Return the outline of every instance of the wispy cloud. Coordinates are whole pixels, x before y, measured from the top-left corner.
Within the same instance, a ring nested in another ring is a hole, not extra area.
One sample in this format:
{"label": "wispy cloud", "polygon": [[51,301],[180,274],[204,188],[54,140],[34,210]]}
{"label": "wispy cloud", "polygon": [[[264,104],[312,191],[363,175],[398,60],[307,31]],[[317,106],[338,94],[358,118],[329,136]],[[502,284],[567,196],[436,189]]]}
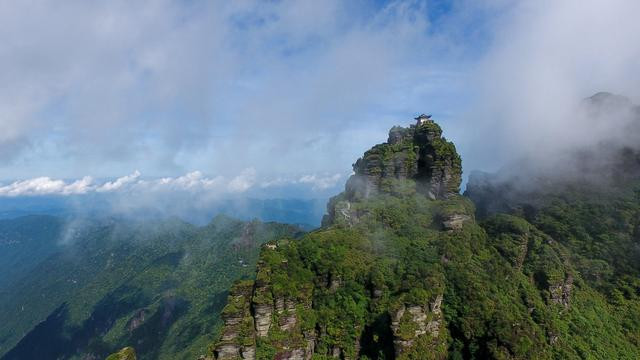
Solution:
{"label": "wispy cloud", "polygon": [[244,170],[241,174],[235,177],[228,183],[228,187],[229,191],[236,193],[240,192],[244,192],[253,186],[255,182],[256,172],[254,168],[249,168]]}
{"label": "wispy cloud", "polygon": [[314,190],[321,190],[330,188],[336,186],[337,182],[342,179],[342,174],[335,174],[328,176],[318,176],[315,174],[312,175],[305,175],[301,177],[298,181],[300,183],[307,184],[311,184]]}
{"label": "wispy cloud", "polygon": [[[43,173],[59,177],[76,177],[88,172],[100,176],[113,176],[133,167],[148,175],[176,175],[194,167],[232,176],[249,167],[263,174],[337,172],[345,170],[367,145],[380,139],[391,125],[408,121],[413,113],[438,106],[444,100],[424,100],[435,90],[422,85],[440,76],[451,43],[442,40],[441,28],[431,28],[428,1],[391,1],[383,5],[374,2],[314,1],[158,1],[141,3],[119,0],[106,3],[44,1],[35,3],[5,2],[0,5],[0,69],[0,124],[0,177],[28,177]],[[232,186],[243,189],[242,179]]]}
{"label": "wispy cloud", "polygon": [[128,184],[135,182],[141,176],[140,172],[136,170],[135,172],[129,175],[118,178],[113,181],[105,183],[95,189],[98,192],[105,192],[114,191],[119,189]]}
{"label": "wispy cloud", "polygon": [[327,175],[310,174],[297,177],[259,180],[256,170],[248,167],[235,176],[229,177],[221,176],[209,177],[197,170],[178,177],[146,178],[137,170],[130,174],[109,181],[97,182],[90,175],[77,180],[71,180],[53,179],[49,177],[40,177],[16,181],[5,185],[0,184],[0,197],[9,197],[51,195],[79,195],[95,193],[106,195],[130,195],[138,197],[151,195],[188,193],[197,194],[210,198],[239,195],[247,192],[254,188],[284,187],[301,185],[307,187],[309,192],[326,190],[337,186],[339,181],[344,178],[341,174]]}
{"label": "wispy cloud", "polygon": [[316,191],[329,189],[337,186],[341,180],[345,180],[345,175],[337,173],[335,174],[308,174],[297,177],[279,177],[261,182],[259,187],[264,188],[280,187],[288,185],[297,185],[301,184],[310,186],[312,190],[316,190]]}
{"label": "wispy cloud", "polygon": [[640,26],[636,16],[640,11],[640,2],[623,0],[599,1],[566,0],[562,1],[543,0],[539,1],[511,1],[508,10],[491,23],[492,40],[483,54],[475,62],[468,84],[473,102],[466,107],[467,114],[459,117],[458,123],[449,129],[459,143],[466,169],[494,170],[506,162],[526,156],[531,161],[551,162],[568,149],[614,139],[625,127],[626,118],[613,113],[598,121],[591,121],[580,110],[583,99],[601,91],[626,95],[636,103],[640,103],[640,43],[636,39]]}
{"label": "wispy cloud", "polygon": [[62,195],[85,194],[96,189],[92,184],[93,179],[88,176],[78,180],[68,183],[62,180],[55,180],[48,177],[41,177],[14,182],[8,185],[0,186],[0,196],[19,196],[42,195]]}
{"label": "wispy cloud", "polygon": [[[306,0],[258,1],[131,1],[87,2],[31,1],[0,2],[0,178],[35,178],[44,175],[57,178],[77,178],[87,173],[100,177],[113,177],[135,168],[148,176],[177,178],[192,168],[218,174],[227,180],[211,179],[211,187],[223,186],[226,191],[237,191],[293,174],[342,174],[370,145],[384,140],[391,125],[407,124],[415,113],[432,112],[462,153],[465,169],[495,167],[511,154],[536,151],[543,147],[592,134],[566,115],[567,104],[602,89],[639,98],[640,46],[635,37],[640,31],[640,2],[624,0],[596,1],[455,0],[448,2],[421,0],[372,1]],[[246,174],[231,183],[233,178],[250,167],[263,177],[259,179]],[[318,178],[307,183],[319,189],[326,185]],[[122,186],[115,180],[104,188]]]}

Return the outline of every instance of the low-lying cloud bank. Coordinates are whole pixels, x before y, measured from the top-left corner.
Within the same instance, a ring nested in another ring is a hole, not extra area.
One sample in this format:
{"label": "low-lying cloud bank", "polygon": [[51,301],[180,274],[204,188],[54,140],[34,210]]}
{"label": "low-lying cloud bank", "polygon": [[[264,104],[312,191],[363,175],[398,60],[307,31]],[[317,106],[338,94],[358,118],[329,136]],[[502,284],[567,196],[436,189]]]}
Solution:
{"label": "low-lying cloud bank", "polygon": [[637,16],[640,11],[640,2],[624,0],[592,1],[568,0],[561,1],[542,0],[538,1],[506,1],[513,5],[491,25],[492,41],[470,72],[469,90],[473,102],[453,128],[454,138],[460,146],[466,170],[495,171],[506,163],[526,158],[538,166],[546,167],[564,153],[594,146],[602,142],[634,143],[638,139],[628,136],[628,105],[612,103],[600,109],[599,115],[585,112],[584,100],[599,92],[608,92],[625,96],[633,103],[640,104],[640,44],[637,40],[640,26]]}
{"label": "low-lying cloud bank", "polygon": [[[145,174],[174,176],[190,169],[201,169],[229,176],[250,167],[270,176],[293,172],[314,173],[346,171],[355,157],[397,121],[410,121],[413,113],[428,109],[402,103],[409,100],[414,104],[437,90],[421,84],[436,82],[446,85],[457,78],[458,72],[447,69],[435,71],[436,63],[448,63],[430,52],[445,54],[450,44],[430,34],[448,30],[430,25],[431,4],[427,1],[402,1],[378,2],[329,0],[239,1],[157,1],[140,3],[118,0],[103,3],[85,2],[60,2],[48,0],[34,3],[6,2],[0,5],[0,71],[0,178],[17,177],[24,178],[43,173],[59,178],[82,176],[82,171],[107,177],[135,168]],[[229,185],[240,192],[247,186],[240,181]],[[398,118],[389,114],[404,113]]]}
{"label": "low-lying cloud bank", "polygon": [[303,175],[296,177],[280,177],[276,179],[259,181],[254,168],[247,168],[236,176],[229,178],[222,176],[209,177],[197,170],[178,177],[166,177],[154,179],[143,178],[141,173],[137,170],[130,174],[110,181],[98,182],[90,176],[86,176],[80,179],[67,181],[48,177],[40,177],[15,181],[8,184],[0,184],[0,197],[38,196],[43,195],[73,195],[123,193],[151,194],[177,192],[205,193],[209,197],[215,196],[219,197],[245,193],[253,189],[265,189],[297,185],[306,187],[310,193],[335,188],[344,177],[344,174],[330,174],[326,175],[312,174]]}
{"label": "low-lying cloud bank", "polygon": [[218,176],[210,177],[199,171],[194,171],[178,177],[146,178],[138,171],[115,179],[98,181],[89,176],[74,180],[64,180],[41,177],[16,181],[6,184],[0,184],[0,218],[13,218],[24,215],[39,214],[62,216],[74,219],[112,217],[124,217],[132,219],[163,219],[174,217],[196,224],[207,224],[214,215],[223,214],[247,220],[256,218],[267,221],[302,224],[311,227],[318,226],[325,211],[328,198],[339,191],[347,174],[309,174],[271,179],[260,177],[254,168],[248,168],[233,177]]}

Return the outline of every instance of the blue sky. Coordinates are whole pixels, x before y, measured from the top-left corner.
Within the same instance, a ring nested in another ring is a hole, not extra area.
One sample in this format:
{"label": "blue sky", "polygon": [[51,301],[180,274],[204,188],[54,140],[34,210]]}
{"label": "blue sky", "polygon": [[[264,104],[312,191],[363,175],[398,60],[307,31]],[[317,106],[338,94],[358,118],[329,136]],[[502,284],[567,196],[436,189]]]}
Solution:
{"label": "blue sky", "polygon": [[110,181],[133,178],[128,187],[147,181],[220,193],[276,190],[286,185],[305,186],[311,194],[334,191],[344,183],[354,160],[373,144],[384,141],[390,126],[409,124],[417,113],[432,113],[461,152],[466,173],[473,169],[495,170],[512,156],[529,153],[544,143],[547,148],[574,132],[576,124],[562,120],[571,102],[603,89],[637,98],[639,46],[634,38],[639,29],[633,16],[640,6],[631,1],[450,1],[171,1],[167,0],[134,2],[118,0],[103,3],[78,1],[0,2],[0,195],[97,191]]}

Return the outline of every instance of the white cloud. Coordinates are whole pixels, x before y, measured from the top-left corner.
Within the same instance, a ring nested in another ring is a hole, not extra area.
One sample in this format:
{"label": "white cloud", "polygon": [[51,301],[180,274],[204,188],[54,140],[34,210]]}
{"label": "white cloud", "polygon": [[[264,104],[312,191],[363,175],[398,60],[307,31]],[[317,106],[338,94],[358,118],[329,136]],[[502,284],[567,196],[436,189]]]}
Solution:
{"label": "white cloud", "polygon": [[[561,1],[494,0],[482,1],[451,1],[451,11],[435,19],[428,0],[378,2],[326,0],[240,1],[153,1],[65,2],[46,0],[36,2],[8,1],[0,3],[0,178],[27,178],[43,173],[60,178],[77,178],[89,172],[97,177],[110,177],[135,168],[146,174],[182,174],[188,169],[216,169],[223,178],[205,179],[194,173],[167,179],[165,186],[149,179],[144,186],[198,188],[203,186],[241,192],[255,185],[251,177],[232,178],[248,167],[275,179],[293,173],[320,174],[347,171],[354,160],[373,144],[383,141],[390,126],[408,124],[415,113],[431,112],[462,151],[465,170],[495,165],[503,154],[534,151],[548,144],[591,134],[578,123],[558,120],[568,101],[605,89],[639,98],[640,68],[639,22],[640,2],[627,0]],[[310,174],[309,183],[321,189],[332,182]],[[478,103],[463,117],[469,97]],[[143,183],[139,178],[121,188]],[[303,179],[282,177],[284,183]],[[118,186],[115,181],[101,192]]]}
{"label": "white cloud", "polygon": [[637,39],[640,27],[637,15],[640,11],[640,2],[624,0],[597,0],[593,1],[567,0],[559,1],[541,0],[537,1],[513,1],[508,11],[496,18],[491,30],[493,40],[484,55],[477,62],[469,82],[475,103],[467,116],[461,118],[453,130],[463,157],[465,169],[495,169],[504,162],[525,157],[546,162],[555,158],[568,148],[593,144],[610,137],[624,127],[612,113],[606,121],[591,123],[578,111],[581,100],[603,90],[631,97],[636,103],[640,103],[640,43]]}
{"label": "white cloud", "polygon": [[93,178],[89,176],[82,177],[82,179],[75,181],[68,185],[65,185],[64,189],[62,193],[65,195],[72,194],[84,194],[89,192],[93,190]]}
{"label": "white cloud", "polygon": [[54,194],[61,195],[84,194],[92,190],[92,177],[84,177],[83,179],[75,181],[69,184],[62,180],[54,180],[48,177],[39,177],[37,178],[19,181],[14,182],[8,185],[0,187],[0,196],[10,196],[8,197],[35,195],[52,195]]}
{"label": "white cloud", "polygon": [[177,193],[181,192],[198,193],[205,193],[209,196],[216,196],[228,193],[238,193],[247,191],[255,184],[256,171],[250,168],[233,178],[228,180],[221,176],[211,178],[205,176],[199,171],[194,171],[178,177],[167,177],[156,179],[142,179],[140,171],[100,184],[95,184],[93,178],[89,176],[73,181],[67,181],[45,177],[16,181],[10,184],[0,187],[0,196],[14,197],[19,196],[60,195],[76,195],[93,193],[110,194],[126,194],[139,196],[146,195],[154,196],[163,193]]}
{"label": "white cloud", "polygon": [[[389,126],[407,121],[432,90],[420,85],[438,76],[438,63],[445,63],[446,50],[427,34],[441,30],[429,28],[426,1],[393,1],[389,3],[300,0],[231,2],[227,1],[180,2],[163,0],[146,3],[116,0],[104,3],[42,1],[32,4],[9,2],[0,3],[0,44],[0,96],[0,164],[0,177],[28,177],[43,171],[56,177],[77,177],[86,172],[99,176],[112,176],[134,167],[147,174],[178,174],[192,168],[219,169],[228,178],[251,166],[262,174],[336,172],[345,170],[360,153],[362,145],[377,142]],[[359,137],[344,136],[346,132],[359,133]]]}
{"label": "white cloud", "polygon": [[265,181],[260,183],[260,188],[265,188],[282,187],[292,185],[305,185],[310,186],[312,191],[320,191],[329,189],[335,187],[338,183],[343,178],[342,174],[337,173],[335,174],[307,174],[296,177],[279,177]]}
{"label": "white cloud", "polygon": [[337,182],[343,177],[339,174],[324,176],[318,176],[314,174],[312,175],[304,175],[297,181],[304,184],[311,184],[313,190],[322,190],[330,188],[336,186]]}
{"label": "white cloud", "polygon": [[229,191],[236,193],[240,193],[246,191],[254,185],[256,180],[256,170],[252,168],[249,168],[244,170],[241,174],[235,177],[229,182],[228,187]]}
{"label": "white cloud", "polygon": [[159,187],[166,186],[175,189],[187,190],[188,189],[213,189],[222,185],[225,179],[221,176],[213,178],[207,178],[199,171],[194,171],[176,178],[166,177],[153,182],[153,185]]}
{"label": "white cloud", "polygon": [[141,173],[137,170],[132,174],[121,177],[111,182],[107,182],[96,189],[97,192],[108,192],[118,190],[124,186],[134,182],[140,177]]}

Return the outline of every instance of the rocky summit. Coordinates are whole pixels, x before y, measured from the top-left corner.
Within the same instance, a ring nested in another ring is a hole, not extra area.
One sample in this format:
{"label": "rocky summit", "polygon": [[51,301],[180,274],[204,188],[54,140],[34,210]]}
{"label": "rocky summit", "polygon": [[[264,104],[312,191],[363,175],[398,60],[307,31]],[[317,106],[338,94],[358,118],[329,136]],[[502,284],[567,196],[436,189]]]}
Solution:
{"label": "rocky summit", "polygon": [[367,197],[380,192],[392,193],[398,190],[396,186],[401,182],[409,179],[415,182],[416,190],[425,194],[431,199],[444,199],[459,192],[461,177],[461,160],[455,149],[455,145],[442,137],[442,131],[438,124],[430,120],[424,123],[405,128],[401,127],[394,127],[390,130],[387,142],[375,146],[364,154],[353,166],[354,174],[347,183],[346,195],[349,200]]}
{"label": "rocky summit", "polygon": [[349,214],[352,202],[371,197],[380,194],[403,194],[415,192],[422,193],[432,200],[445,199],[459,193],[462,172],[461,161],[454,144],[443,138],[440,126],[432,120],[405,128],[397,126],[390,129],[387,142],[375,146],[366,152],[353,166],[354,173],[347,182],[345,192],[331,199],[328,205],[328,214],[323,221],[323,225],[328,225],[334,222],[336,216],[346,217],[351,221],[356,214]]}

